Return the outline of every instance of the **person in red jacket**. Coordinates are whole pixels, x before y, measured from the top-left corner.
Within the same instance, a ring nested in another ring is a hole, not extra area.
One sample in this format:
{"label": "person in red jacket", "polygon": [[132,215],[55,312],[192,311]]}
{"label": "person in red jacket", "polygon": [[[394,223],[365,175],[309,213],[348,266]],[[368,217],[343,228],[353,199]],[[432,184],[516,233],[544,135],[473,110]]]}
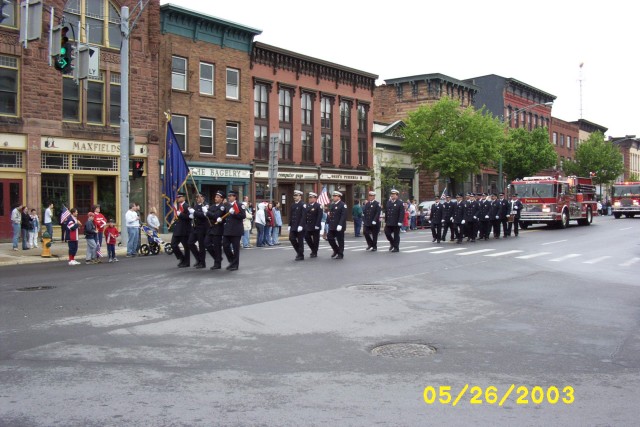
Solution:
{"label": "person in red jacket", "polygon": [[69,265],[78,265],[81,263],[75,260],[78,248],[78,230],[81,224],[77,218],[78,214],[78,210],[75,208],[70,209],[70,210],[70,215],[66,223],[66,227],[68,231],[68,239],[67,239],[69,251]]}
{"label": "person in red jacket", "polygon": [[103,239],[104,231],[107,225],[107,220],[103,214],[101,213],[101,209],[100,205],[95,205],[92,210],[94,213],[94,223],[96,227],[97,231],[96,237],[97,251],[97,255],[96,259],[100,262],[102,250]]}
{"label": "person in red jacket", "polygon": [[114,219],[110,219],[104,231],[105,240],[107,245],[108,255],[108,262],[110,263],[119,261],[116,256],[115,249],[117,238],[120,234],[115,225]]}

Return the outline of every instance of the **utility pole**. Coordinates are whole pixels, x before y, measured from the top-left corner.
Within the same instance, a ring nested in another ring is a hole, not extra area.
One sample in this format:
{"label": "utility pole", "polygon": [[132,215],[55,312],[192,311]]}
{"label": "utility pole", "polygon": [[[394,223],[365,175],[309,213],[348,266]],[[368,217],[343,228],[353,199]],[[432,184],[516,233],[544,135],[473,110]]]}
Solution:
{"label": "utility pole", "polygon": [[121,87],[120,140],[120,209],[122,225],[121,228],[122,244],[126,246],[129,238],[126,225],[126,214],[129,207],[129,100],[129,38],[130,34],[129,21],[129,9],[126,5],[121,8],[121,29],[122,37],[120,73],[121,77]]}

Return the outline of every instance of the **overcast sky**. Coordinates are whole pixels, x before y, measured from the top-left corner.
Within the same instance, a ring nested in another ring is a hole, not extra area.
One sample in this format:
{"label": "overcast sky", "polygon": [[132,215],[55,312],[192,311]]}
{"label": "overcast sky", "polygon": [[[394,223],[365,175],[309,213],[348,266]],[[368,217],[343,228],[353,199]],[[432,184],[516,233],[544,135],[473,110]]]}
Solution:
{"label": "overcast sky", "polygon": [[422,74],[441,73],[460,80],[490,74],[512,77],[557,97],[552,110],[553,116],[569,122],[581,118],[608,128],[607,136],[640,135],[640,86],[637,78],[640,67],[640,49],[638,45],[638,8],[634,2],[618,0],[595,2],[572,0],[541,0],[520,2],[512,0],[454,0],[447,2],[397,0],[382,2],[375,0],[324,0],[313,2],[294,0],[244,0],[233,2],[206,0],[161,0],[161,4],[169,3],[262,30],[255,40],[309,56],[379,75],[378,85],[386,79]]}

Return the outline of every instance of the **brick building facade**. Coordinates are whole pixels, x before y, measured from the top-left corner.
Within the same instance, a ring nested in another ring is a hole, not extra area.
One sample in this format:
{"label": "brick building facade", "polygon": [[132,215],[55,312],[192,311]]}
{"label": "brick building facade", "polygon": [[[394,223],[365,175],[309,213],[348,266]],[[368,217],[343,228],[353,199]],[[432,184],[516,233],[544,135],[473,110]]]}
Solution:
{"label": "brick building facade", "polygon": [[558,156],[558,161],[556,170],[562,170],[564,161],[569,160],[575,160],[575,152],[577,144],[579,140],[579,128],[575,123],[565,121],[555,117],[552,117],[550,127],[551,141]]}
{"label": "brick building facade", "polygon": [[[119,200],[120,188],[119,178],[120,86],[120,44],[119,17],[122,4],[132,8],[139,2],[130,0],[117,3],[109,0],[44,0],[41,24],[42,35],[39,40],[29,41],[27,47],[19,42],[20,18],[16,0],[4,7],[10,11],[10,17],[0,24],[0,76],[6,89],[0,98],[0,196],[2,200],[0,216],[0,238],[9,237],[6,228],[10,211],[17,203],[36,208],[42,218],[43,206],[53,200],[58,214],[62,205],[79,208],[82,221],[91,204],[100,203],[106,215],[112,216],[121,224]],[[159,175],[157,165],[145,159],[157,158],[158,152],[158,68],[159,0],[151,0],[146,6],[131,36],[130,45],[130,129],[136,144],[134,157],[145,167],[144,177],[131,181],[131,199],[144,207],[158,204],[158,181],[146,178]],[[54,25],[59,24],[64,16],[67,24],[74,24],[68,34],[74,43],[78,37],[99,52],[98,66],[89,78],[77,85],[70,76],[64,76],[49,65],[50,8],[54,8]],[[77,22],[81,23],[83,30],[77,37]]]}

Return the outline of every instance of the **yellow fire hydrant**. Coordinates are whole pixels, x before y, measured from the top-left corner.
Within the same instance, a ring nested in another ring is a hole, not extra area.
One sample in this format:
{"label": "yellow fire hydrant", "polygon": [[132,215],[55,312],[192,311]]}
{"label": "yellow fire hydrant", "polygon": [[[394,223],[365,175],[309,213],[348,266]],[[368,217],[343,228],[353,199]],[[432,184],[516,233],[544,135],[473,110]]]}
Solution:
{"label": "yellow fire hydrant", "polygon": [[42,235],[42,250],[41,257],[51,257],[51,249],[52,241],[51,237],[48,232],[45,231]]}

